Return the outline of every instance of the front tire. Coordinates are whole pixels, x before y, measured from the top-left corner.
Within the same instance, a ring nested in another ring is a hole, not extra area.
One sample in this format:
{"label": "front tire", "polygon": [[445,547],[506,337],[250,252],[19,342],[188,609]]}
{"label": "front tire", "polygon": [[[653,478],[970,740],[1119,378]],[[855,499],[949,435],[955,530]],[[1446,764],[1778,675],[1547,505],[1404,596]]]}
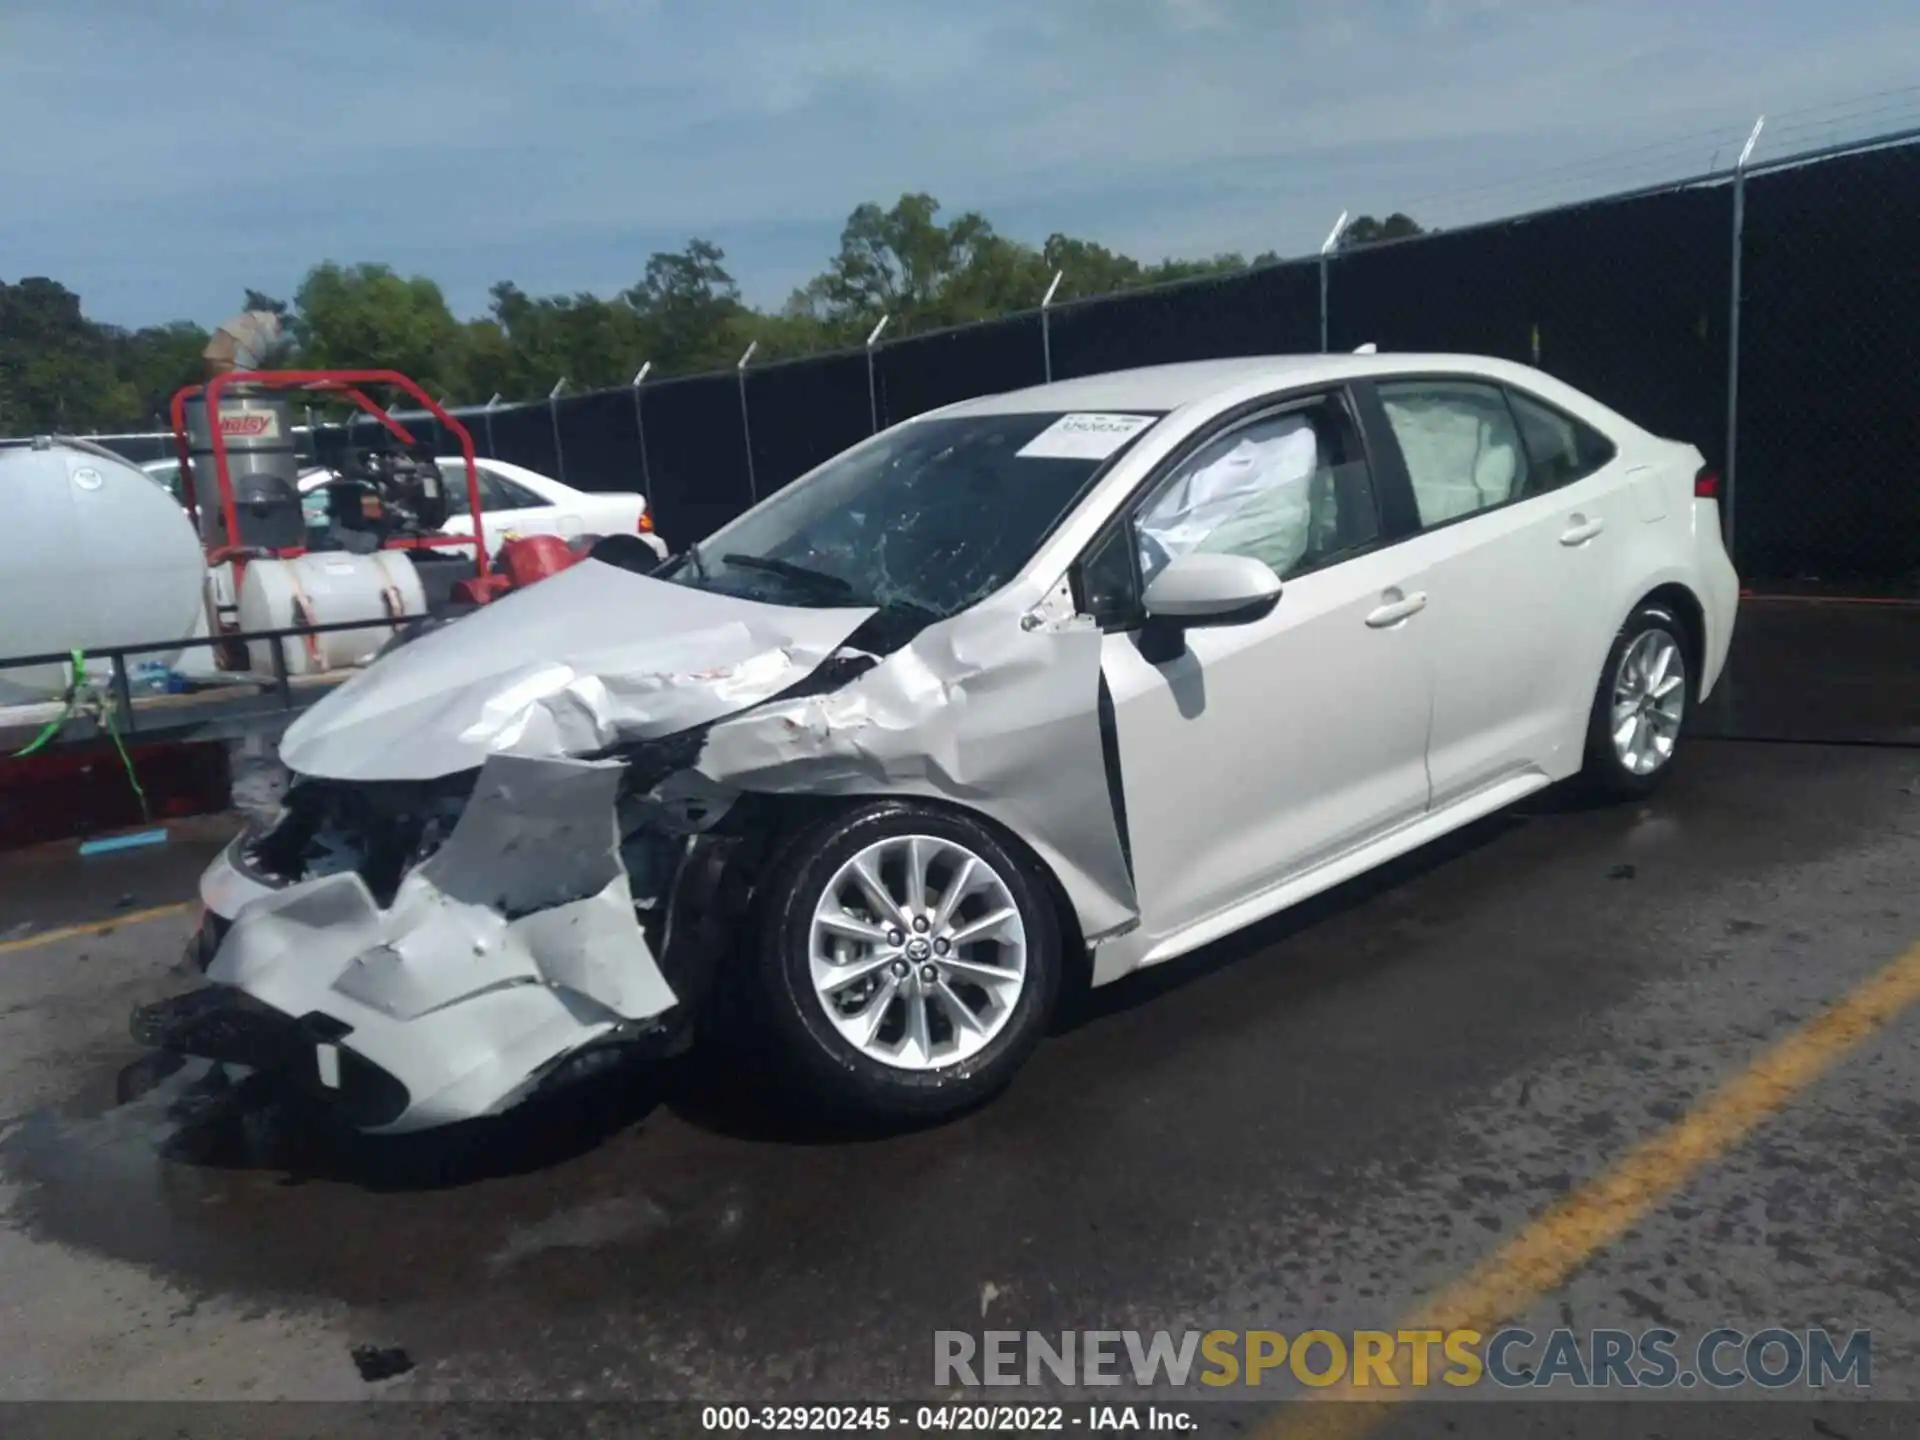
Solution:
{"label": "front tire", "polygon": [[1656,604],[1642,604],[1628,617],[1611,646],[1591,710],[1583,776],[1588,788],[1605,798],[1632,799],[1652,793],[1671,769],[1692,691],[1686,629],[1669,608]]}
{"label": "front tire", "polygon": [[1047,1027],[1059,988],[1061,945],[1058,921],[1044,881],[985,825],[950,811],[900,802],[876,802],[827,820],[797,840],[767,879],[753,977],[763,1019],[780,1055],[807,1086],[834,1108],[878,1117],[928,1119],[960,1113],[1002,1089],[1034,1050]]}

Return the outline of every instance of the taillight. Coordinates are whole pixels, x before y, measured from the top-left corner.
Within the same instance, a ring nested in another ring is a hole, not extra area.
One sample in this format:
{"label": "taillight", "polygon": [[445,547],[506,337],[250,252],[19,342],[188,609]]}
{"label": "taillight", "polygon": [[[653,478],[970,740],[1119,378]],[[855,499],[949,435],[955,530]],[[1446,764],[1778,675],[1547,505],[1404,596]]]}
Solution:
{"label": "taillight", "polygon": [[654,524],[649,510],[643,509],[638,517],[637,532],[643,534],[651,534],[654,530]]}
{"label": "taillight", "polygon": [[1717,499],[1720,484],[1720,480],[1716,471],[1710,467],[1704,466],[1697,471],[1694,482],[1694,494],[1696,499]]}

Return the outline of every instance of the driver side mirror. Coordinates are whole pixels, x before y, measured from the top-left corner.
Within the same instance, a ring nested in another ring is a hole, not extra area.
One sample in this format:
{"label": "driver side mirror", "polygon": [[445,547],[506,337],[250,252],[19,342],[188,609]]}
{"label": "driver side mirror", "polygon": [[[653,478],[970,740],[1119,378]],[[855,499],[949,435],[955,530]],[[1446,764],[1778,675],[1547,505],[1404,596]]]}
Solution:
{"label": "driver side mirror", "polygon": [[1150,663],[1161,664],[1177,657],[1185,648],[1184,631],[1189,628],[1231,626],[1254,622],[1271,613],[1281,596],[1282,584],[1270,566],[1252,557],[1218,553],[1190,553],[1171,560],[1146,588],[1142,601],[1148,620],[1141,633],[1141,651]]}
{"label": "driver side mirror", "polygon": [[1213,553],[1189,553],[1171,560],[1145,589],[1142,602],[1149,617],[1179,622],[1183,626],[1243,624],[1259,619],[1272,611],[1281,594],[1282,584],[1272,569],[1262,561],[1248,556]]}

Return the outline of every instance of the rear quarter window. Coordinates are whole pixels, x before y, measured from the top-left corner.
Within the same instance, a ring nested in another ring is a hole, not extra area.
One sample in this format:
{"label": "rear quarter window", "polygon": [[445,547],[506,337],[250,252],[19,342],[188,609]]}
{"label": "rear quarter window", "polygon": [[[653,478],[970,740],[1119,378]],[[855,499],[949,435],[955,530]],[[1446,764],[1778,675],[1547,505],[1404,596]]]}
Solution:
{"label": "rear quarter window", "polygon": [[1592,427],[1523,392],[1508,390],[1507,394],[1533,471],[1532,491],[1551,490],[1589,476],[1611,462],[1618,451],[1612,441]]}

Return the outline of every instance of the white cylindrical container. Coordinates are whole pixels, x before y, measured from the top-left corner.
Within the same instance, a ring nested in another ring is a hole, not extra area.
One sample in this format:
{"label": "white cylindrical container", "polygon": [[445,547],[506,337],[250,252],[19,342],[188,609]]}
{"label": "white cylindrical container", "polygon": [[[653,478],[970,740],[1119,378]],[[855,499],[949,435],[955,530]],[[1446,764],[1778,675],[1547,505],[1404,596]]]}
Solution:
{"label": "white cylindrical container", "polygon": [[[365,555],[331,551],[313,553],[286,560],[255,560],[246,566],[238,599],[239,626],[246,632],[364,620],[372,622],[367,628],[333,631],[310,637],[289,637],[280,641],[289,675],[320,673],[355,665],[371,657],[394,634],[393,616],[416,617],[427,612],[424,591],[412,561],[401,551],[379,551]],[[273,673],[272,640],[249,642],[251,668],[258,673]]]}
{"label": "white cylindrical container", "polygon": [[[33,447],[0,451],[0,658],[190,637],[204,612],[205,561],[198,538],[180,505],[135,466],[53,441],[36,441]],[[68,683],[69,665],[53,664],[23,669],[0,669],[0,703],[30,702],[60,695]],[[178,650],[138,653],[129,659],[129,672],[154,662],[171,666],[180,658]],[[96,661],[98,675],[107,674],[107,661]]]}

